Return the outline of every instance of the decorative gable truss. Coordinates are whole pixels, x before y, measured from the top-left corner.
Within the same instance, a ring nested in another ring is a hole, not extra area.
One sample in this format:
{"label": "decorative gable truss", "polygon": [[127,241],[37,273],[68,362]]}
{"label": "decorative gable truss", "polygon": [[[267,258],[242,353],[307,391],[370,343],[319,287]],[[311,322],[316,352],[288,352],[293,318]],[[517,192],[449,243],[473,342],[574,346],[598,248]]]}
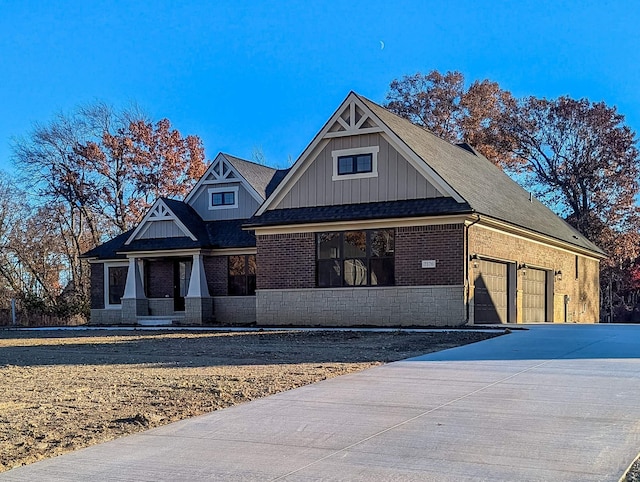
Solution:
{"label": "decorative gable truss", "polygon": [[219,153],[216,157],[207,171],[201,178],[184,200],[185,203],[191,204],[191,200],[196,196],[203,186],[209,185],[210,186],[222,185],[232,183],[241,183],[245,188],[260,205],[265,200],[255,189],[230,163],[223,153]]}
{"label": "decorative gable truss", "polygon": [[342,111],[338,111],[332,119],[334,122],[329,128],[328,132],[323,136],[327,138],[339,137],[382,132],[383,130],[358,104],[354,98],[344,104]]}
{"label": "decorative gable truss", "polygon": [[158,199],[147,213],[143,219],[125,243],[125,245],[129,245],[133,240],[172,237],[188,237],[194,241],[198,239],[182,222],[171,210],[162,199]]}
{"label": "decorative gable truss", "polygon": [[352,91],[294,164],[288,173],[267,200],[260,206],[255,216],[260,216],[266,211],[275,208],[287,193],[310,166],[317,155],[333,138],[378,133],[389,142],[391,146],[404,156],[411,165],[431,184],[440,192],[447,196],[451,197],[460,203],[464,202],[461,196],[442,178],[399,137]]}

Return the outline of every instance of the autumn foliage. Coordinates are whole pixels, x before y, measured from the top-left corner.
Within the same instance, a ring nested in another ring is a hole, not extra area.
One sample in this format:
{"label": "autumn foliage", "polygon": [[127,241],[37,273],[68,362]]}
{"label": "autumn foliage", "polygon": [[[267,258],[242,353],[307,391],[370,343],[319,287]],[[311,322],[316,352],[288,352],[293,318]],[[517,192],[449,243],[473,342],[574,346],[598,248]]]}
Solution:
{"label": "autumn foliage", "polygon": [[[13,146],[14,162],[21,174],[20,187],[13,185],[0,200],[0,212],[16,210],[14,198],[23,190],[22,198],[31,200],[19,205],[20,216],[14,224],[0,225],[0,238],[4,248],[0,253],[0,275],[14,295],[19,294],[26,300],[37,301],[52,310],[67,312],[69,305],[87,307],[89,282],[87,265],[79,256],[100,243],[133,227],[158,196],[181,197],[187,193],[207,168],[202,141],[196,136],[182,136],[166,118],[153,123],[135,108],[119,111],[106,104],[97,102],[80,108],[69,114],[59,114],[47,124],[37,124],[27,136],[15,140]],[[9,182],[0,178],[0,184]]]}
{"label": "autumn foliage", "polygon": [[609,257],[601,262],[601,282],[605,309],[611,311],[615,305],[619,312],[633,310],[640,311],[636,304],[640,290],[638,273],[640,264],[640,217],[636,200],[639,193],[640,158],[635,133],[627,126],[623,115],[604,103],[564,96],[554,99],[529,97],[517,99],[490,80],[474,81],[468,87],[461,72],[440,73],[433,71],[426,75],[418,73],[391,82],[386,106],[395,113],[453,143],[466,142],[533,192],[552,209],[608,253]]}
{"label": "autumn foliage", "polygon": [[497,83],[488,80],[476,81],[466,88],[463,74],[459,72],[449,72],[442,74],[435,70],[426,75],[419,73],[392,81],[386,99],[386,107],[391,111],[432,132],[439,137],[454,143],[468,143],[495,164],[504,167],[511,167],[518,163],[519,159],[513,155],[508,137],[505,137],[501,127],[502,118],[515,107],[516,101],[510,93],[501,89]]}

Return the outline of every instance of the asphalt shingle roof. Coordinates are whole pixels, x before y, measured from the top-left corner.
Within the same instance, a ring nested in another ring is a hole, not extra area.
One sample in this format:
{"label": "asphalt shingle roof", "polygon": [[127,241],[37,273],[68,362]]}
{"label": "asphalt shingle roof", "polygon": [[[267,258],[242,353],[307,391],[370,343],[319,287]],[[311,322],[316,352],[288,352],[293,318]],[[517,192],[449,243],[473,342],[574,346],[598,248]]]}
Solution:
{"label": "asphalt shingle roof", "polygon": [[187,204],[181,201],[163,198],[163,200],[172,211],[197,239],[193,240],[189,237],[172,237],[148,239],[138,239],[125,246],[125,243],[134,231],[130,230],[95,248],[84,254],[87,258],[114,259],[126,257],[122,253],[141,251],[156,251],[176,249],[189,249],[196,248],[213,249],[254,247],[256,244],[254,232],[242,230],[242,226],[245,220],[235,220],[203,221],[197,213]]}
{"label": "asphalt shingle roof", "polygon": [[223,154],[224,156],[229,162],[246,180],[260,195],[265,200],[267,196],[267,187],[273,178],[277,171],[278,170],[235,157],[228,154]]}
{"label": "asphalt shingle roof", "polygon": [[604,252],[535,198],[530,199],[530,194],[501,170],[481,155],[477,155],[464,147],[451,144],[439,138],[430,132],[390,112],[379,105],[363,97],[357,97],[391,130],[399,137],[422,159],[435,171],[466,201],[474,212],[494,218],[602,254]]}
{"label": "asphalt shingle roof", "polygon": [[310,207],[269,210],[258,217],[252,217],[246,222],[245,227],[304,223],[395,218],[422,216],[430,216],[471,213],[471,207],[465,203],[458,203],[452,198],[441,197],[441,198],[407,200],[388,202],[382,202],[351,204]]}

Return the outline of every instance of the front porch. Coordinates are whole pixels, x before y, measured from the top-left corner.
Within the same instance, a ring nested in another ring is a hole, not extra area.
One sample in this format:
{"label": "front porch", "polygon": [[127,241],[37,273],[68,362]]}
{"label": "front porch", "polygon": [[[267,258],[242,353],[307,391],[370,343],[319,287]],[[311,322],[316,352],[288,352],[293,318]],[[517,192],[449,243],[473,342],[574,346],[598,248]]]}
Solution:
{"label": "front porch", "polygon": [[150,326],[171,325],[248,324],[256,322],[255,271],[255,254],[241,254],[236,250],[207,251],[196,249],[164,251],[127,253],[127,259],[111,260],[92,264],[92,277],[94,289],[90,323],[104,325],[146,325]]}
{"label": "front porch", "polygon": [[146,255],[137,253],[129,255],[126,282],[121,300],[122,319],[124,323],[137,323],[161,319],[177,323],[192,325],[200,325],[214,322],[213,307],[213,300],[209,292],[202,253],[198,251],[189,253],[176,253],[171,257],[158,257],[158,253]]}

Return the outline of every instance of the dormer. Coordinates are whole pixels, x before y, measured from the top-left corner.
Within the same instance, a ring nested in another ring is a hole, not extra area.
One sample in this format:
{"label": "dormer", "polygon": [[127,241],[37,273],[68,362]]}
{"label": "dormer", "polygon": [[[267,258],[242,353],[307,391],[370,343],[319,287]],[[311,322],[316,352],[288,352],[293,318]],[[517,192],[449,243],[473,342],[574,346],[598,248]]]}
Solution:
{"label": "dormer", "polygon": [[184,201],[194,209],[204,221],[239,219],[246,219],[252,216],[265,199],[267,186],[277,170],[226,154],[219,153],[205,173],[187,196]]}

